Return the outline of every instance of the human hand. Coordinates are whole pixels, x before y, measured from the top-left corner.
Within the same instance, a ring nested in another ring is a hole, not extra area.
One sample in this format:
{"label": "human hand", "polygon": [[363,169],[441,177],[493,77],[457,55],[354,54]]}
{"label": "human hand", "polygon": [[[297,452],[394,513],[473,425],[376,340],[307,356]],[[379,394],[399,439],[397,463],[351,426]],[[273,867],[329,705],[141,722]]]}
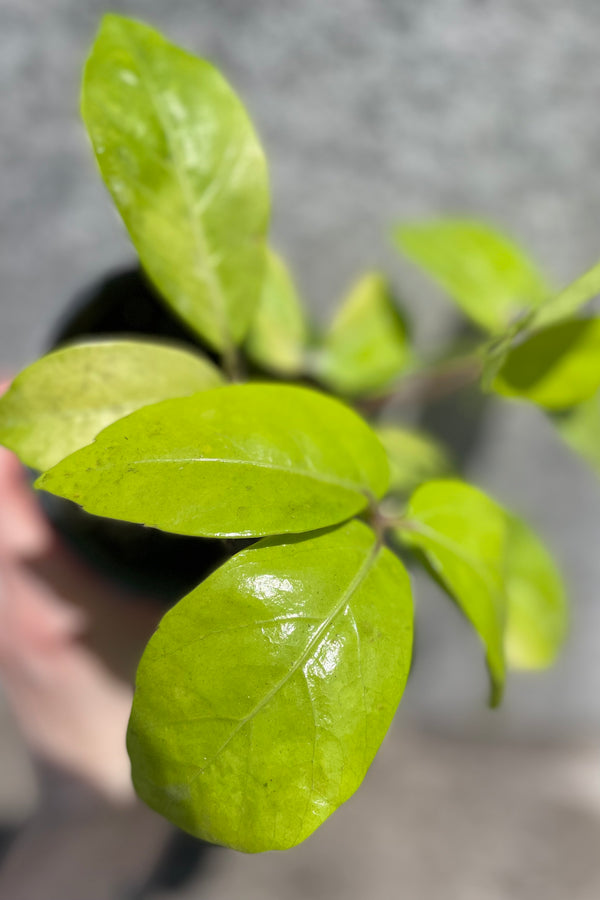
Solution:
{"label": "human hand", "polygon": [[140,655],[162,612],[154,601],[140,601],[103,580],[79,561],[62,542],[42,513],[22,467],[14,455],[0,447],[0,681],[21,730],[32,750],[41,758],[78,777],[112,800],[127,802],[133,795],[124,736],[132,698],[132,681]]}

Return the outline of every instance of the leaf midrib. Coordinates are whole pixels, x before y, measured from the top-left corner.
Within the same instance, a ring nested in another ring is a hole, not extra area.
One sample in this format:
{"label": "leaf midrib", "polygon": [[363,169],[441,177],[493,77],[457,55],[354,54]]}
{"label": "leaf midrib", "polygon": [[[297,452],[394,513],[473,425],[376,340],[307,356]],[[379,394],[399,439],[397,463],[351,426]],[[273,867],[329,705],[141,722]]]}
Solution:
{"label": "leaf midrib", "polygon": [[[433,528],[417,521],[411,519],[411,527],[416,533],[420,533],[446,550],[455,554],[476,575],[483,585],[486,591],[502,601],[503,595],[503,590],[492,583],[486,572],[470,555],[465,553],[462,548],[451,539],[440,533]],[[501,694],[505,673],[504,650],[503,640],[496,641],[493,637],[490,642],[489,635],[479,634],[486,648],[486,657],[492,685],[490,699],[491,706],[497,706]],[[448,585],[448,590],[457,601],[478,632],[479,630],[471,615],[470,610],[439,568],[435,566],[444,583]],[[498,624],[502,630],[506,624],[506,608]],[[494,614],[498,619],[498,609],[494,603]],[[425,547],[425,553],[433,551],[429,548]]]}
{"label": "leaf midrib", "polygon": [[193,206],[190,202],[191,188],[179,156],[171,137],[164,111],[156,93],[149,89],[148,84],[155,88],[154,78],[126,31],[119,29],[132,57],[142,76],[141,84],[149,98],[164,134],[170,158],[170,168],[180,188],[195,244],[204,263],[204,280],[208,287],[218,327],[219,334],[224,346],[231,346],[232,340],[226,317],[227,304],[222,284],[213,269],[208,262],[211,256],[207,237],[200,216],[195,215]]}
{"label": "leaf midrib", "polygon": [[[308,478],[323,483],[339,487],[364,496],[368,501],[371,497],[371,493],[368,488],[362,486],[358,483],[316,471],[303,469],[293,466],[287,466],[282,464],[264,463],[252,460],[232,459],[221,457],[188,457],[176,458],[172,457],[164,458],[159,458],[146,459],[126,461],[128,466],[151,464],[156,464],[219,463],[226,465],[233,465],[246,466],[280,472]],[[95,469],[99,471],[111,469],[114,465],[95,466]]]}
{"label": "leaf midrib", "polygon": [[441,547],[452,553],[456,556],[466,565],[470,568],[483,584],[485,588],[489,593],[500,596],[502,595],[502,590],[492,582],[484,568],[469,554],[464,551],[462,547],[450,538],[438,531],[434,528],[416,520],[411,520],[411,530],[421,534],[435,542]]}
{"label": "leaf midrib", "polygon": [[367,576],[378,555],[381,548],[380,544],[374,539],[372,547],[354,577],[329,615],[311,638],[293,665],[280,680],[274,686],[238,724],[226,740],[218,749],[210,760],[202,767],[197,770],[188,783],[188,788],[211,767],[239,732],[262,711],[288,682],[305,662],[323,635],[329,628],[339,613],[345,609],[350,599]]}

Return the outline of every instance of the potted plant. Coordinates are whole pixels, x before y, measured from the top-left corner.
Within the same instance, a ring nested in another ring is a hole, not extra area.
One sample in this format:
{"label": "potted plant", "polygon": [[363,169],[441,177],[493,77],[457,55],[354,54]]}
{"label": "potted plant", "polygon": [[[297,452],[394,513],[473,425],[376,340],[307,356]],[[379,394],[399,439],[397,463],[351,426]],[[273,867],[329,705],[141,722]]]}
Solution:
{"label": "potted plant", "polygon": [[93,516],[181,536],[197,565],[197,583],[165,614],[140,663],[128,737],[134,784],[143,801],[195,836],[250,852],[291,847],[303,840],[358,788],[393,718],[409,674],[413,637],[412,598],[407,568],[422,564],[464,612],[482,644],[490,680],[490,704],[499,704],[509,667],[542,668],[552,663],[564,639],[567,617],[564,589],[552,557],[532,529],[483,492],[452,474],[446,453],[430,438],[380,414],[401,397],[421,399],[469,385],[543,407],[569,442],[597,465],[600,322],[579,312],[600,288],[600,267],[555,295],[541,273],[509,239],[477,221],[449,220],[402,225],[394,234],[401,250],[440,282],[478,332],[431,363],[419,359],[385,277],[373,272],[358,279],[324,335],[310,328],[285,263],[267,246],[269,195],[264,155],[244,107],[215,68],[174,46],[145,24],[110,14],[104,19],[84,73],[82,111],[101,172],[138,252],[144,272],[175,323],[157,331],[188,342],[127,336],[67,343],[25,369],[0,401],[0,441],[39,474],[36,488],[78,505]]}

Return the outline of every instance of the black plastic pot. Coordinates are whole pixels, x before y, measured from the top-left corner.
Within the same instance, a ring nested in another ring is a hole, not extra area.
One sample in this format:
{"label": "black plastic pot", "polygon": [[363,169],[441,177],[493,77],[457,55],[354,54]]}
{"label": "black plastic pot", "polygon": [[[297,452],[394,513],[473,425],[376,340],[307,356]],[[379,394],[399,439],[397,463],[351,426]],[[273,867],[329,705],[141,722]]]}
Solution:
{"label": "black plastic pot", "polygon": [[[90,515],[71,502],[40,491],[40,503],[53,524],[70,545],[91,565],[104,575],[131,589],[132,593],[148,596],[171,605],[201,581],[204,577],[244,544],[240,542],[206,539],[173,535],[151,528]],[[167,310],[139,269],[132,269],[111,274],[76,297],[50,337],[50,349],[87,337],[138,335],[164,338],[199,347],[193,336]],[[206,347],[200,347],[204,353],[210,355]]]}

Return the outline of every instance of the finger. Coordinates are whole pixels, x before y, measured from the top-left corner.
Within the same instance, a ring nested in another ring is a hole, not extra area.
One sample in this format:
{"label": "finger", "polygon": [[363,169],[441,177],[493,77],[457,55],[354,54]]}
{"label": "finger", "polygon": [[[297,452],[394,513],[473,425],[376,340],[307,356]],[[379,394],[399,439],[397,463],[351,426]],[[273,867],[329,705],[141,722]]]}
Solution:
{"label": "finger", "polygon": [[46,552],[52,545],[54,537],[51,527],[41,511],[34,493],[31,489],[26,471],[14,454],[0,446],[0,558],[14,555],[31,556]]}

